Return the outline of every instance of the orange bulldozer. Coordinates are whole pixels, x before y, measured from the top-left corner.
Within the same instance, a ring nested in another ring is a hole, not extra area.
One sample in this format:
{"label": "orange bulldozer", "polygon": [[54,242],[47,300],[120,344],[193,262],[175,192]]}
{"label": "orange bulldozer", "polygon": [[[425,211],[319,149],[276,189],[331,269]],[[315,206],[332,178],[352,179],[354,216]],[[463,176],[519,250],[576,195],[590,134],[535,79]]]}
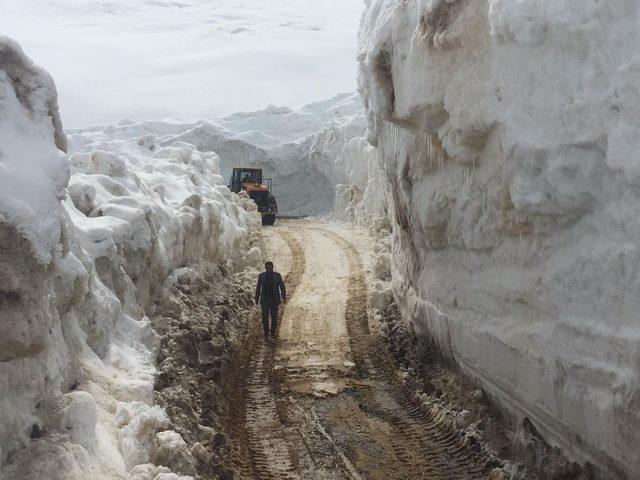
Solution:
{"label": "orange bulldozer", "polygon": [[278,209],[276,200],[271,191],[272,187],[271,179],[263,179],[262,168],[257,168],[234,167],[229,184],[230,191],[238,194],[241,190],[246,192],[249,196],[255,202],[262,217],[262,225],[274,225]]}

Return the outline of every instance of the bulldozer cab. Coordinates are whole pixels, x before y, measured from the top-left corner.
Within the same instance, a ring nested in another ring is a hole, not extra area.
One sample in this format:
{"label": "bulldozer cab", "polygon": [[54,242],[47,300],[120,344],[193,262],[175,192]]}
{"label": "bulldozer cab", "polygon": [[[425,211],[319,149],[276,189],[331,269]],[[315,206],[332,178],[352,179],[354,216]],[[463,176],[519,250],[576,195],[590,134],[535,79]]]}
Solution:
{"label": "bulldozer cab", "polygon": [[262,221],[263,225],[273,225],[275,221],[278,209],[276,200],[272,193],[272,188],[271,179],[264,179],[261,168],[239,168],[237,167],[233,169],[229,184],[229,188],[232,192],[237,193],[244,191],[256,203],[258,210],[262,217]]}
{"label": "bulldozer cab", "polygon": [[229,187],[234,193],[240,192],[243,188],[243,184],[254,184],[261,185],[263,181],[262,169],[256,168],[234,168],[232,174]]}

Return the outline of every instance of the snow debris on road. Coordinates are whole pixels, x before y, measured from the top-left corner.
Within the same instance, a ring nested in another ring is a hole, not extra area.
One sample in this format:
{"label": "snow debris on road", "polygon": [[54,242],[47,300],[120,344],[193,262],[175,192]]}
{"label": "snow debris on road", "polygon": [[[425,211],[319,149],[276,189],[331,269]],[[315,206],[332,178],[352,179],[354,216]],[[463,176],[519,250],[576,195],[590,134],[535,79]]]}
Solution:
{"label": "snow debris on road", "polygon": [[190,478],[171,473],[172,467],[189,476],[194,471],[177,432],[156,433],[168,429],[171,417],[154,404],[155,357],[160,341],[147,316],[166,279],[180,278],[177,268],[222,280],[260,260],[259,255],[245,256],[252,247],[259,249],[260,218],[250,201],[230,193],[218,172],[219,159],[214,153],[202,152],[182,141],[159,145],[150,137],[140,136],[122,141],[98,141],[76,133],[68,146],[58,111],[54,83],[47,73],[32,63],[12,40],[0,36],[0,334],[0,477],[15,480],[108,478],[147,480]]}

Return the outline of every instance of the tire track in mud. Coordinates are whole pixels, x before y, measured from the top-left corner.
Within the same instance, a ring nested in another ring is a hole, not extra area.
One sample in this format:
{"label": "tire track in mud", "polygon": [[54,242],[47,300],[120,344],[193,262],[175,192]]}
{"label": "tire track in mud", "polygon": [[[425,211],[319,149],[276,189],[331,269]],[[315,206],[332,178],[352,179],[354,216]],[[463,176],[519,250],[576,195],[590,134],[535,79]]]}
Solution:
{"label": "tire track in mud", "polygon": [[358,373],[361,377],[376,381],[389,397],[382,402],[380,393],[371,385],[358,387],[367,410],[393,425],[394,431],[390,441],[396,457],[404,464],[405,470],[412,478],[428,478],[432,480],[479,480],[488,478],[490,469],[477,446],[467,444],[454,427],[446,422],[443,417],[434,417],[403,383],[393,359],[382,342],[369,331],[367,284],[362,261],[354,245],[335,232],[324,229],[316,229],[330,238],[345,251],[349,263],[350,275],[345,316],[352,356]]}
{"label": "tire track in mud", "polygon": [[[275,344],[264,342],[260,316],[260,312],[256,312],[247,341],[246,353],[238,360],[238,368],[230,381],[229,392],[232,408],[228,425],[228,429],[234,440],[233,453],[233,469],[243,478],[274,480],[299,479],[282,423],[279,417],[274,386],[273,371],[275,351]],[[305,270],[305,259],[303,247],[289,232],[279,231],[291,251],[292,257],[291,268],[285,278],[289,298],[293,296]],[[279,319],[283,319],[286,303],[281,308]]]}

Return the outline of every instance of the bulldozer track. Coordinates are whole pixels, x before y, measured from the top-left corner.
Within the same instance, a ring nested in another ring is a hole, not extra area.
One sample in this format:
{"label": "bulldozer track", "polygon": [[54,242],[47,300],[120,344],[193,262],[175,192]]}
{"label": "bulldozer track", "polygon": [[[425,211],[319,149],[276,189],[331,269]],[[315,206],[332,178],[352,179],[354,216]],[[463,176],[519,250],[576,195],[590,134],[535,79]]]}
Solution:
{"label": "bulldozer track", "polygon": [[[231,382],[230,393],[232,409],[228,428],[234,440],[233,468],[241,478],[272,480],[299,479],[282,424],[278,414],[277,401],[273,389],[274,344],[264,342],[261,326],[260,313],[256,311],[255,320],[248,335],[246,353],[239,361],[239,367]],[[287,231],[279,231],[292,252],[292,266],[285,278],[289,297],[293,296],[305,269],[304,251],[298,241]],[[287,305],[281,307],[281,319]]]}
{"label": "bulldozer track", "polygon": [[358,372],[362,377],[378,381],[393,401],[378,402],[370,387],[359,387],[363,394],[361,398],[367,408],[376,411],[395,427],[396,434],[390,439],[395,453],[414,478],[461,480],[486,479],[490,473],[482,454],[466,443],[454,427],[441,418],[436,418],[418,401],[401,380],[397,366],[383,343],[370,333],[367,303],[367,288],[365,274],[361,258],[354,245],[338,234],[322,228],[321,232],[333,240],[346,252],[351,274],[345,316],[352,355]]}

